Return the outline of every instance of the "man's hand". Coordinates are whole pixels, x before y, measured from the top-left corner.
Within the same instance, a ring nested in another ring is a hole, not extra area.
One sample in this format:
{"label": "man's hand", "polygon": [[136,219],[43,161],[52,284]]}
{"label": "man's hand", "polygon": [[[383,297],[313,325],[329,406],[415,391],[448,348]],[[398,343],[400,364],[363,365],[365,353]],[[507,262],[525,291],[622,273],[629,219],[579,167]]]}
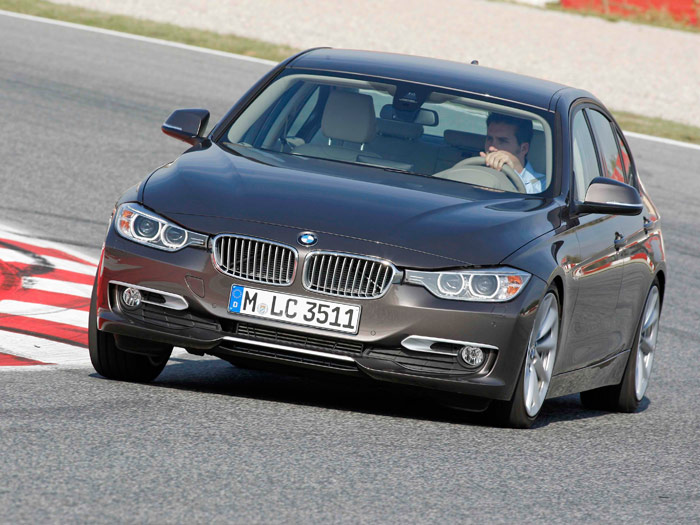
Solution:
{"label": "man's hand", "polygon": [[505,164],[509,165],[517,174],[521,173],[523,169],[523,166],[520,161],[515,155],[503,150],[497,150],[495,147],[491,146],[488,153],[480,152],[480,156],[486,158],[486,166],[487,166],[500,171]]}

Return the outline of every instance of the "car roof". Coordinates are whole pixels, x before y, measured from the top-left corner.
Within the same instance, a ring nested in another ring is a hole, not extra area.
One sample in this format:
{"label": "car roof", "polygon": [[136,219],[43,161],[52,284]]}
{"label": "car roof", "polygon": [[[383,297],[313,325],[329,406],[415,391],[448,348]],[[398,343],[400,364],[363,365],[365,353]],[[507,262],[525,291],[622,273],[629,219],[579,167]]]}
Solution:
{"label": "car roof", "polygon": [[316,48],[301,54],[290,63],[287,67],[306,69],[341,72],[402,80],[455,89],[550,110],[553,96],[562,90],[576,92],[578,96],[593,96],[586,92],[574,89],[562,84],[481,66],[439,59],[381,52],[323,48]]}

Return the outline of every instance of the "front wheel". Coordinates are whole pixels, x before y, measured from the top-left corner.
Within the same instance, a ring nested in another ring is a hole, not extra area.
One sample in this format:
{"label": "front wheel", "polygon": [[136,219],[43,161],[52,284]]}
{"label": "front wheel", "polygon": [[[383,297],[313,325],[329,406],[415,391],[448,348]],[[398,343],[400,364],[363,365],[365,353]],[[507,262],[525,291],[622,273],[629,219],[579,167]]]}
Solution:
{"label": "front wheel", "polygon": [[651,287],[644,305],[624,375],[619,384],[587,391],[580,394],[582,404],[587,408],[630,413],[636,411],[647,389],[652,367],[656,345],[661,309],[661,297],[658,284],[656,280]]}
{"label": "front wheel", "polygon": [[496,417],[505,425],[517,428],[529,428],[537,418],[546,397],[551,380],[557,353],[559,341],[560,315],[560,307],[558,295],[556,288],[552,287],[545,294],[539,306],[529,340],[524,362],[513,397],[509,402],[494,402],[493,409]]}
{"label": "front wheel", "polygon": [[[97,329],[96,318],[96,282],[92,294],[88,328],[89,334],[89,352],[92,365],[98,373],[106,378],[134,382],[149,382],[153,380],[161,373],[168,361],[173,347],[157,356],[145,355],[123,351],[117,347],[114,336],[109,333],[103,332]],[[148,345],[148,341],[142,341],[144,346]]]}

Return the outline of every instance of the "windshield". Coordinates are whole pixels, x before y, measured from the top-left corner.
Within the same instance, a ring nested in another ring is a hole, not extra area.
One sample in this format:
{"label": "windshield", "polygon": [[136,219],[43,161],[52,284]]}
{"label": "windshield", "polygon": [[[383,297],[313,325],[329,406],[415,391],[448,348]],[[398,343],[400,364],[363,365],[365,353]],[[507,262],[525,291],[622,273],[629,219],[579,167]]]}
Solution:
{"label": "windshield", "polygon": [[455,91],[401,81],[288,70],[263,91],[243,112],[224,134],[223,142],[260,150],[367,166],[414,175],[419,175],[509,192],[538,193],[545,191],[552,180],[552,140],[550,126],[543,117],[533,112],[481,100]]}

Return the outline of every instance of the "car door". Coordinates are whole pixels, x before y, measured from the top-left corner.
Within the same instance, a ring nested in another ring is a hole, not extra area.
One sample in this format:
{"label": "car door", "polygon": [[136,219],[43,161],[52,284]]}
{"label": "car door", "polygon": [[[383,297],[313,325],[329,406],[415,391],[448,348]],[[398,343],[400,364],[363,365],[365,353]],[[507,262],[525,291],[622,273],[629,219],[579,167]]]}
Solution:
{"label": "car door", "polygon": [[[573,280],[578,291],[565,344],[569,361],[561,370],[579,368],[602,360],[624,349],[623,332],[616,319],[619,294],[623,277],[623,263],[619,252],[628,231],[627,217],[598,214],[584,214],[578,217],[574,228],[580,247],[580,254],[572,269]],[[608,151],[609,144],[598,140],[589,116],[593,110],[589,105],[579,106],[571,120],[572,158],[574,183],[571,197],[578,202],[583,201],[589,184],[595,177],[612,175],[602,161]]]}
{"label": "car door", "polygon": [[629,217],[630,229],[625,244],[619,251],[619,255],[623,262],[623,277],[617,309],[617,318],[627,338],[627,347],[631,347],[635,334],[643,305],[654,277],[655,269],[655,261],[659,261],[662,244],[657,222],[659,219],[657,210],[646,194],[638,179],[633,159],[619,129],[613,125],[613,129],[621,157],[620,161],[624,182],[633,186],[640,192],[644,209],[640,216]]}
{"label": "car door", "polygon": [[[616,247],[619,260],[623,268],[623,274],[615,317],[622,349],[630,348],[638,317],[640,295],[645,294],[651,282],[647,242],[648,234],[645,224],[651,214],[648,199],[643,213],[635,216],[619,216],[616,221],[618,238]],[[616,125],[603,113],[593,108],[586,109],[595,136],[606,176],[634,186],[638,183],[631,171],[631,157],[619,136]]]}

